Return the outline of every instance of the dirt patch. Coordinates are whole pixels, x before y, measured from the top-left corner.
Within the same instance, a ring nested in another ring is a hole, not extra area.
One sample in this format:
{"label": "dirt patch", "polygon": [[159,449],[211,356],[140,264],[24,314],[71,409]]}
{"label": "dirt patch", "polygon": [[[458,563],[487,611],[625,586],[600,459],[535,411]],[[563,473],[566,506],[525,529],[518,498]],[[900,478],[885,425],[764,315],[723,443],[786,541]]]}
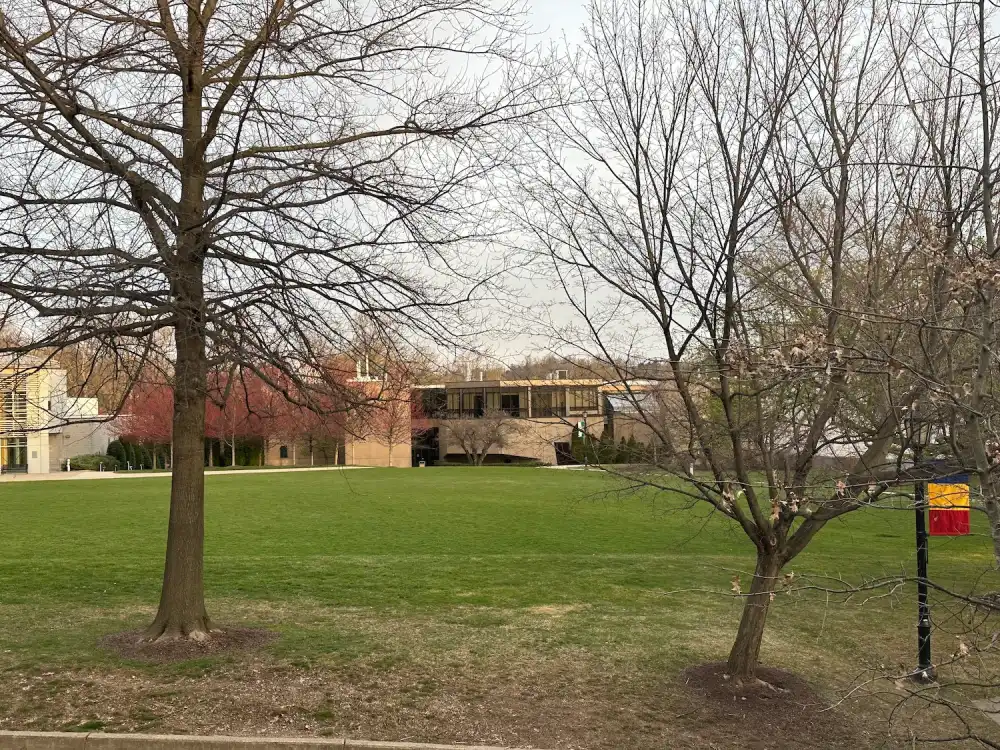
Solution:
{"label": "dirt patch", "polygon": [[795,747],[834,750],[909,748],[909,743],[887,743],[885,723],[877,723],[868,734],[852,731],[854,712],[865,708],[855,704],[825,720],[814,705],[779,699],[755,706],[728,697],[708,698],[673,674],[654,674],[631,665],[611,666],[581,652],[523,658],[508,653],[503,660],[475,661],[465,653],[458,665],[452,651],[440,661],[382,664],[366,658],[337,666],[296,667],[261,652],[234,656],[233,660],[188,673],[157,666],[33,672],[7,671],[0,683],[0,729],[58,730],[87,728],[113,732],[180,733],[270,736],[346,736],[383,740],[552,748],[556,750],[782,750]]}
{"label": "dirt patch", "polygon": [[867,747],[849,713],[830,707],[803,678],[784,670],[760,667],[757,671],[757,682],[742,685],[726,674],[726,663],[701,664],[681,672],[681,680],[689,691],[700,699],[696,715],[706,739],[718,731],[719,740],[737,735],[742,738],[742,747],[763,750],[791,750],[795,748]]}
{"label": "dirt patch", "polygon": [[578,611],[584,608],[580,605],[541,605],[530,608],[530,612],[534,614],[546,615],[554,617],[560,617],[572,612]]}
{"label": "dirt patch", "polygon": [[229,627],[213,630],[210,638],[202,641],[184,640],[163,640],[150,642],[142,640],[143,630],[126,631],[105,636],[99,642],[100,647],[126,659],[145,662],[162,664],[259,649],[276,639],[277,633],[263,629]]}

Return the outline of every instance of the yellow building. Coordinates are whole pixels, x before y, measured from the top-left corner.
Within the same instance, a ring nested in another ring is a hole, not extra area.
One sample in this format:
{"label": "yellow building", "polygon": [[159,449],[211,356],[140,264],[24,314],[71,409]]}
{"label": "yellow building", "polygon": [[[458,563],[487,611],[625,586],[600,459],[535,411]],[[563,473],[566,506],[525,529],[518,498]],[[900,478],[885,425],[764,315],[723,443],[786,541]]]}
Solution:
{"label": "yellow building", "polygon": [[61,470],[68,458],[85,454],[105,452],[109,441],[107,425],[98,412],[97,400],[90,398],[68,398],[66,392],[66,372],[53,363],[33,356],[23,355],[14,357],[8,356],[0,364],[0,473],[43,473]]}

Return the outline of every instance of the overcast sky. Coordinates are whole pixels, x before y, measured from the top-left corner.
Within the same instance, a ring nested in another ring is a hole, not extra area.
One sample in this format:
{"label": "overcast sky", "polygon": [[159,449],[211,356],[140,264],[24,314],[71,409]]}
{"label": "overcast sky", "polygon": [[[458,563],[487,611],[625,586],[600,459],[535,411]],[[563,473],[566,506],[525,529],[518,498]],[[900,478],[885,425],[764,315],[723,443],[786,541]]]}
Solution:
{"label": "overcast sky", "polygon": [[585,17],[585,7],[584,0],[529,0],[531,20],[536,30],[559,38],[564,30],[569,38],[575,36]]}
{"label": "overcast sky", "polygon": [[[579,30],[586,16],[585,0],[527,0],[531,30],[538,35],[535,41],[543,45],[549,40],[558,41],[567,40],[572,41],[579,37]],[[503,331],[497,330],[491,335],[487,334],[481,342],[484,347],[506,364],[511,364],[527,353],[544,347],[547,340],[524,334],[512,335],[510,328],[518,329],[518,314],[507,305],[500,303],[495,311],[494,320],[504,320]],[[525,304],[551,300],[553,292],[545,282],[532,282],[533,273],[526,273],[514,285],[523,295]]]}

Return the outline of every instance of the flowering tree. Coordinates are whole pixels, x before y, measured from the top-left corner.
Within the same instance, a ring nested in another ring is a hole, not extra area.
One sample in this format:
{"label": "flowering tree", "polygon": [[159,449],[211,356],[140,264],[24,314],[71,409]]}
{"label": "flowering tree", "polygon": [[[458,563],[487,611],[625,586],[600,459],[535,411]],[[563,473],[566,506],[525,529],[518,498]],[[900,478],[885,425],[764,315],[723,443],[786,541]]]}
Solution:
{"label": "flowering tree", "polygon": [[[238,373],[221,374],[217,373],[210,380],[208,396],[206,400],[205,436],[211,439],[219,440],[222,445],[228,445],[231,449],[231,465],[236,466],[236,451],[238,439],[247,435],[250,429],[252,419],[249,400],[249,394],[245,379]],[[213,462],[213,451],[209,451],[209,465]]]}
{"label": "flowering tree", "polygon": [[[538,156],[525,183],[523,218],[565,299],[564,310],[544,318],[556,350],[612,369],[635,413],[658,445],[675,447],[672,455],[659,455],[656,476],[632,474],[635,482],[677,493],[731,521],[755,555],[752,572],[733,585],[744,606],[726,667],[737,683],[753,684],[770,603],[784,580],[781,573],[831,521],[872,504],[914,476],[901,461],[908,449],[907,418],[946,362],[970,363],[949,341],[962,319],[946,321],[929,291],[943,282],[933,262],[940,238],[928,236],[962,213],[935,202],[935,185],[953,183],[926,178],[921,162],[930,151],[909,113],[897,60],[907,59],[907,40],[889,42],[892,13],[845,5],[722,2],[679,9],[665,2],[602,0],[590,6],[590,22],[565,83],[565,103],[534,136]],[[682,413],[680,441],[649,402],[628,385],[641,378],[668,388]],[[837,457],[840,482],[830,481],[821,460],[832,452]],[[918,101],[937,101],[945,86],[927,88]],[[961,194],[980,201],[982,193],[973,186]],[[673,473],[683,479],[666,483],[657,477]],[[982,317],[993,326],[995,308]]]}
{"label": "flowering tree", "polygon": [[173,438],[173,393],[169,385],[143,380],[134,385],[125,401],[122,415],[115,422],[115,428],[119,436],[141,443],[148,444],[152,447],[154,463],[157,463],[157,447],[166,446],[169,457]]}
{"label": "flowering tree", "polygon": [[[365,411],[369,423],[368,432],[374,439],[388,448],[388,457],[389,467],[393,466],[393,453],[395,447],[409,443],[411,439],[412,410],[410,399],[409,388],[403,383],[395,382],[385,385],[377,395],[375,403]],[[406,465],[410,465],[408,459]]]}

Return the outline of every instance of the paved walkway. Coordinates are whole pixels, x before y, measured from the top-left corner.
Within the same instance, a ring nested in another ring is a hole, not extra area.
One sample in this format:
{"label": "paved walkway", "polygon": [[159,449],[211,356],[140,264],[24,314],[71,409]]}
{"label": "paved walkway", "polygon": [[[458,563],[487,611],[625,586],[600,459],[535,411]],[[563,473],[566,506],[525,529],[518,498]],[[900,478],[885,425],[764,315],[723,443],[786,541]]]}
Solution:
{"label": "paved walkway", "polygon": [[[170,477],[172,473],[164,471],[151,472],[137,471],[106,472],[88,471],[74,471],[34,474],[0,474],[0,482],[54,481],[67,480],[102,479],[134,479],[164,477]],[[362,466],[325,466],[320,467],[271,468],[251,469],[232,469],[216,470],[206,469],[205,476],[227,476],[253,474],[266,474],[296,472],[325,471],[337,471],[370,468]]]}

